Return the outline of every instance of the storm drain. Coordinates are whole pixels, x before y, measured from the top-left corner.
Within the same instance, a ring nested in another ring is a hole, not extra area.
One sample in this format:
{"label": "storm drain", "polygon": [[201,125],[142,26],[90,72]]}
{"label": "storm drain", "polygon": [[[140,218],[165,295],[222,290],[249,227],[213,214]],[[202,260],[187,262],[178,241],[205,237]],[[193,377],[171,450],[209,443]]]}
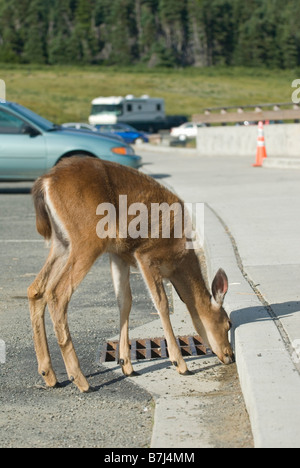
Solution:
{"label": "storm drain", "polygon": [[[153,338],[149,339],[130,340],[131,359],[132,361],[157,359],[164,358],[168,358],[169,356],[167,344],[165,338]],[[176,338],[176,339],[181,352],[182,356],[194,356],[192,357],[211,354],[211,350],[204,345],[200,336],[184,336]],[[100,357],[100,363],[118,361],[119,355],[119,341],[112,341],[104,344]]]}

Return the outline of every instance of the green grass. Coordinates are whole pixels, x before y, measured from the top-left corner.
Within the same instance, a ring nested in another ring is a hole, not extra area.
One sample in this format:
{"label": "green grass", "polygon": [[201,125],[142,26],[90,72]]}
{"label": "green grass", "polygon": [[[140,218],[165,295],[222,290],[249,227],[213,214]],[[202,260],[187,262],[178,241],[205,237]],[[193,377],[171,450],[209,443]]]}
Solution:
{"label": "green grass", "polygon": [[6,80],[7,100],[19,102],[55,122],[60,123],[70,121],[87,121],[91,105],[91,100],[98,96],[123,95],[132,94],[138,96],[145,94],[155,97],[165,98],[167,114],[184,114],[190,116],[196,113],[202,113],[206,107],[254,104],[280,102],[290,102],[292,91],[291,84],[293,80],[300,77],[300,70],[276,70],[245,68],[225,68],[221,67],[200,69],[192,68],[176,70],[164,69],[143,69],[135,67],[119,69],[112,67],[68,67],[56,66],[52,67],[22,66],[12,66],[0,64],[0,79]]}

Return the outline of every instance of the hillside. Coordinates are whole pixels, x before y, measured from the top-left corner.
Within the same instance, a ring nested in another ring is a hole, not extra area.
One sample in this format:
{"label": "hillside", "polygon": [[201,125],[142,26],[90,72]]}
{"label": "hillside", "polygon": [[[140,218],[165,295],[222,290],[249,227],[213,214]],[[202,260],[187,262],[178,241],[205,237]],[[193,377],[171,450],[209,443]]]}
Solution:
{"label": "hillside", "polygon": [[168,114],[185,114],[189,116],[203,111],[206,107],[281,102],[290,102],[292,91],[291,84],[295,77],[295,71],[240,68],[217,67],[200,69],[194,68],[186,68],[181,70],[163,69],[140,70],[136,67],[118,68],[111,67],[37,66],[4,65],[0,67],[0,78],[6,80],[7,96],[8,100],[16,101],[32,109],[54,122],[59,123],[70,121],[87,121],[91,106],[91,100],[98,96],[122,95],[133,94],[137,96],[147,94],[153,97],[163,97],[166,102],[166,110]]}
{"label": "hillside", "polygon": [[259,66],[263,65],[280,68],[290,68],[300,65],[300,31],[299,27],[300,9],[299,0],[201,0],[14,0],[0,0],[0,63],[59,64],[98,64],[121,65],[142,64],[150,68],[158,66],[171,67],[228,65],[243,66]]}

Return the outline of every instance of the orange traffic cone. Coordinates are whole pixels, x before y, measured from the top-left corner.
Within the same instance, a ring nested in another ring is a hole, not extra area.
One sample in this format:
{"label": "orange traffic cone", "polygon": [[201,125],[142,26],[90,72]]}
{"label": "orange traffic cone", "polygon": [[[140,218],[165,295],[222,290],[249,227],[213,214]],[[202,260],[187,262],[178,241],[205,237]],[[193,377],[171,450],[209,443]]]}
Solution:
{"label": "orange traffic cone", "polygon": [[263,160],[268,157],[267,156],[265,144],[264,131],[263,123],[261,120],[258,125],[258,133],[257,144],[256,163],[252,165],[254,166],[252,167],[262,167],[263,163]]}

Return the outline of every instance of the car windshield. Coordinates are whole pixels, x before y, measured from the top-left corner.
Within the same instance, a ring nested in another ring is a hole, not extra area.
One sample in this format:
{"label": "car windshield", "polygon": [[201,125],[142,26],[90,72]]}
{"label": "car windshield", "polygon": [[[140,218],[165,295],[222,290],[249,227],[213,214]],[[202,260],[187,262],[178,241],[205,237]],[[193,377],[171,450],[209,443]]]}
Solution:
{"label": "car windshield", "polygon": [[11,103],[11,108],[16,111],[35,125],[39,127],[44,131],[48,131],[52,130],[56,128],[56,125],[50,121],[40,116],[34,112],[26,108],[19,104],[15,103],[13,103],[12,105]]}

